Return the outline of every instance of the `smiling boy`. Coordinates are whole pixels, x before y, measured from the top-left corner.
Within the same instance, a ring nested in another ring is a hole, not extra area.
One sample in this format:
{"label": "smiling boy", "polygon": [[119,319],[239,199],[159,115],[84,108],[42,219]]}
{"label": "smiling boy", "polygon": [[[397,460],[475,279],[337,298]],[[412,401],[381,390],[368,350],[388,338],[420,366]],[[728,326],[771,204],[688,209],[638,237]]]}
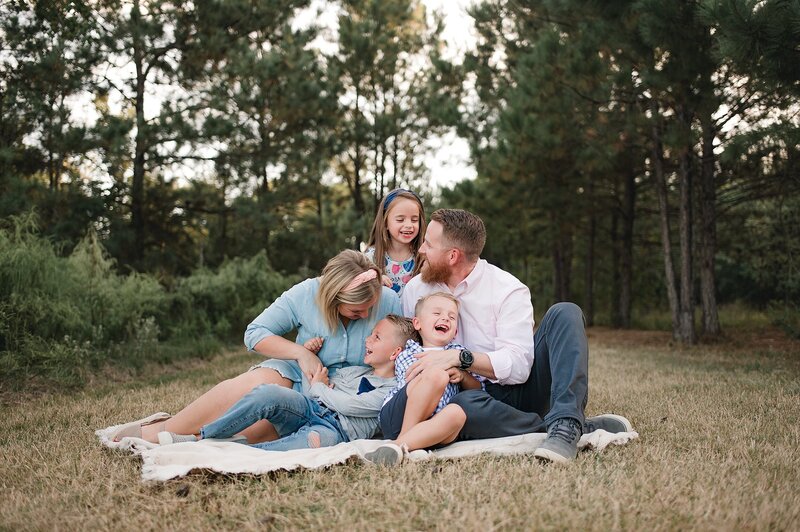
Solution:
{"label": "smiling boy", "polygon": [[[413,323],[422,340],[421,344],[412,340],[407,341],[405,348],[395,359],[395,377],[398,385],[388,395],[381,410],[379,418],[384,438],[399,439],[420,424],[433,424],[425,421],[433,416],[436,421],[436,437],[425,432],[425,438],[415,438],[414,442],[421,441],[433,444],[448,443],[451,434],[454,439],[463,423],[463,414],[458,407],[447,408],[449,402],[460,390],[481,388],[482,384],[474,375],[456,368],[424,372],[406,383],[406,372],[411,365],[429,352],[450,349],[462,349],[467,357],[470,352],[453,342],[457,332],[459,303],[453,296],[444,292],[436,292],[419,299],[416,305]],[[409,447],[421,447],[409,442]],[[449,420],[445,429],[444,418]],[[456,409],[460,412],[450,412]]]}

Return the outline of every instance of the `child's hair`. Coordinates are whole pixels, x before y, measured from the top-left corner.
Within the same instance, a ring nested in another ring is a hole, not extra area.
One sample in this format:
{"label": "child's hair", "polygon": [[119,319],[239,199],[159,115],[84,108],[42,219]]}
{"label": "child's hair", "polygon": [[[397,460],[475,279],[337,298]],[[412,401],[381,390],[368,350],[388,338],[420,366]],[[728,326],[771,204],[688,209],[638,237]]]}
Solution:
{"label": "child's hair", "polygon": [[412,319],[393,314],[389,314],[384,317],[388,321],[394,326],[397,338],[401,343],[400,346],[403,347],[408,340],[413,340],[418,343],[421,343],[421,338],[418,331],[414,327]]}
{"label": "child's hair", "polygon": [[417,301],[415,305],[415,315],[419,315],[420,312],[425,303],[430,299],[434,297],[440,297],[451,301],[455,303],[457,311],[457,313],[460,308],[460,304],[458,300],[452,294],[441,291],[436,292],[420,297]]}
{"label": "child's hair", "polygon": [[373,259],[375,263],[382,271],[385,267],[385,255],[390,246],[390,236],[388,232],[388,216],[392,203],[399,198],[404,198],[412,200],[417,204],[419,211],[419,230],[417,235],[410,243],[415,263],[412,276],[417,275],[421,267],[418,252],[424,238],[426,226],[424,207],[420,198],[412,191],[398,188],[389,192],[379,204],[367,246],[374,246],[374,252]]}
{"label": "child's hair", "polygon": [[[338,306],[344,304],[359,305],[374,301],[380,296],[382,290],[381,271],[362,254],[353,250],[344,250],[329,260],[322,272],[319,289],[316,299],[317,304],[330,331],[336,332],[339,322],[339,315]],[[354,281],[356,277],[371,270],[375,271],[376,275],[359,283],[355,287],[347,288]]]}
{"label": "child's hair", "polygon": [[471,263],[478,260],[485,244],[486,238],[486,228],[480,217],[468,211],[459,209],[438,209],[431,216],[431,221],[435,221],[443,226],[443,238],[450,244],[462,250]]}

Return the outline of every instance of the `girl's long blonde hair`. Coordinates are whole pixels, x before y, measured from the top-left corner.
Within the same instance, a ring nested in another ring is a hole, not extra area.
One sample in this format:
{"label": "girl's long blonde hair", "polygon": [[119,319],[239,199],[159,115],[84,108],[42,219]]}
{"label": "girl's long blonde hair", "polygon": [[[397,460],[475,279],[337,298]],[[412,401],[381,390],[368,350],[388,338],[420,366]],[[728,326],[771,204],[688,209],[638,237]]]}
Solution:
{"label": "girl's long blonde hair", "polygon": [[418,251],[423,241],[426,228],[426,224],[424,207],[419,197],[414,193],[405,189],[393,189],[383,198],[378,207],[368,243],[368,247],[374,247],[373,260],[383,274],[385,267],[385,255],[390,246],[390,236],[388,230],[388,215],[394,201],[399,198],[404,198],[412,200],[417,204],[419,211],[419,231],[416,237],[410,243],[415,264],[412,276],[417,275],[421,267],[421,263]]}
{"label": "girl's long blonde hair", "polygon": [[[362,254],[353,250],[344,250],[329,260],[322,272],[319,289],[316,298],[317,305],[322,313],[326,324],[332,333],[337,331],[340,320],[338,308],[341,304],[359,305],[374,301],[380,297],[382,286],[381,277],[382,273],[380,269]],[[344,290],[356,276],[370,269],[375,270],[377,274],[375,278],[367,281],[350,290]]]}

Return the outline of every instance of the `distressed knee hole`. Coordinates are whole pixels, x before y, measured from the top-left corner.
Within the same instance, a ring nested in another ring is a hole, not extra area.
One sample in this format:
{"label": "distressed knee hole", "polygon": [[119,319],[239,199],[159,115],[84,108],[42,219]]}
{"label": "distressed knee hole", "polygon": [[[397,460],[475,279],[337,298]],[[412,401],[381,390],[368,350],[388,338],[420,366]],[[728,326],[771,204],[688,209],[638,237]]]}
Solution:
{"label": "distressed knee hole", "polygon": [[308,436],[308,443],[310,448],[320,448],[321,444],[321,440],[320,436],[318,432],[311,431]]}

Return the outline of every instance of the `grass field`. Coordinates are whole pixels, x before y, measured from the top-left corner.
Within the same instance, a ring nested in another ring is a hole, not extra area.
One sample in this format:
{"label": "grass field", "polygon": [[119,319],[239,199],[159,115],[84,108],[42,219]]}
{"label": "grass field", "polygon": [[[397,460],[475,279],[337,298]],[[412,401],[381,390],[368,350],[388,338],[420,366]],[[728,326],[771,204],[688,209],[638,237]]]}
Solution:
{"label": "grass field", "polygon": [[95,384],[75,394],[3,395],[0,416],[0,530],[261,529],[422,529],[761,530],[799,530],[800,520],[800,343],[787,340],[776,332],[742,331],[720,343],[684,349],[671,345],[668,334],[657,332],[618,332],[592,328],[589,413],[614,412],[629,416],[641,439],[599,454],[583,453],[567,467],[542,466],[528,457],[478,457],[460,460],[406,464],[393,470],[354,464],[318,471],[255,477],[200,474],[164,483],[141,484],[137,458],[101,448],[92,431],[160,410],[175,411],[208,387],[247,368],[253,356],[234,352],[208,362],[159,372],[150,378]]}

